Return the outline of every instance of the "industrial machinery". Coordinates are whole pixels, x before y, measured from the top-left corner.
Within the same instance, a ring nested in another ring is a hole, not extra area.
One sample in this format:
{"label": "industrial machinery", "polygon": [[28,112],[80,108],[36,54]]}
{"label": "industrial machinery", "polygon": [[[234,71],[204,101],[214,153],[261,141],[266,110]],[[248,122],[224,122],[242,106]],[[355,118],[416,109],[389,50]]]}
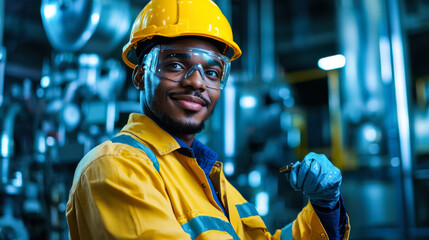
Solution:
{"label": "industrial machinery", "polygon": [[[300,160],[310,151],[326,154],[343,172],[342,195],[352,224],[351,239],[426,239],[429,235],[429,199],[426,193],[429,186],[429,81],[427,66],[429,5],[426,0],[385,0],[375,1],[345,0],[331,1],[309,0],[298,1],[292,0],[215,0],[232,24],[234,37],[243,49],[243,57],[233,62],[232,72],[214,113],[197,137],[217,152],[230,182],[255,206],[271,231],[291,222],[308,200],[299,192],[294,191],[279,170],[281,166]],[[146,1],[132,0],[29,0],[7,1],[12,8],[4,10],[5,0],[0,1],[0,240],[68,239],[65,211],[68,194],[76,165],[83,155],[99,143],[111,138],[124,124],[129,112],[139,112],[138,93],[129,81],[126,89],[126,70],[120,60],[120,49],[132,21]],[[330,51],[343,55],[346,61],[343,68],[325,71],[316,68],[317,59]],[[415,49],[410,49],[410,62],[407,55],[407,40],[412,40],[411,34],[418,38]],[[3,34],[9,25],[9,44],[4,43]],[[36,6],[40,9],[33,13],[22,6]],[[420,71],[410,71],[410,65],[420,64]],[[41,58],[27,58],[27,54],[36,55]]]}
{"label": "industrial machinery", "polygon": [[[34,239],[68,239],[68,234],[65,212],[68,193],[76,164],[87,151],[100,142],[111,137],[115,132],[115,125],[121,106],[115,101],[122,92],[126,76],[125,70],[118,60],[105,58],[123,40],[130,26],[130,5],[128,1],[85,0],[71,1],[43,0],[41,6],[41,14],[46,34],[54,49],[52,55],[44,61],[40,83],[36,85],[29,79],[19,82],[1,82],[5,89],[2,99],[0,128],[1,144],[1,159],[0,240],[15,239],[19,240]],[[0,59],[6,59],[3,51]]]}

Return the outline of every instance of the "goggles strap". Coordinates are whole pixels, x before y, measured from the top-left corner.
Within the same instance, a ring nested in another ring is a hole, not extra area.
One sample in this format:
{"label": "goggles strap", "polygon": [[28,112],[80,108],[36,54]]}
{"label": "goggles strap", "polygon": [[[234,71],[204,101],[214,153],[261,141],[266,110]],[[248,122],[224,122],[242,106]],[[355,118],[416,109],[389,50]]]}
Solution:
{"label": "goggles strap", "polygon": [[138,59],[138,64],[143,64],[144,58],[148,53],[149,55],[150,50],[155,46],[155,43],[151,42],[148,43],[144,45],[140,43],[137,48],[136,52]]}

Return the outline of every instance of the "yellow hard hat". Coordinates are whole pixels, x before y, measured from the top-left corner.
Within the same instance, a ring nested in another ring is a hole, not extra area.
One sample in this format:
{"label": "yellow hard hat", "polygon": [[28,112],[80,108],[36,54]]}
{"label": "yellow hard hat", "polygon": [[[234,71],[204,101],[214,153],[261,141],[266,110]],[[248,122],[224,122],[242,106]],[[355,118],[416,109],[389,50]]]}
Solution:
{"label": "yellow hard hat", "polygon": [[241,56],[241,51],[239,47],[233,40],[233,34],[229,23],[216,4],[210,0],[151,0],[140,13],[137,17],[132,28],[129,42],[123,48],[122,58],[126,64],[132,68],[137,64],[130,59],[130,50],[136,47],[138,42],[149,40],[155,36],[170,37],[193,36],[207,37],[223,43],[233,50],[231,61],[236,59]]}

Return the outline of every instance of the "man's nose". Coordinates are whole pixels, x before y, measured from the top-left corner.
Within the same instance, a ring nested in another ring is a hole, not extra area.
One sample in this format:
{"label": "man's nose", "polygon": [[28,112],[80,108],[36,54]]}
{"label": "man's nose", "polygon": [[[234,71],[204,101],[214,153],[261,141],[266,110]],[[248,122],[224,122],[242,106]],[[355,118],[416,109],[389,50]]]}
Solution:
{"label": "man's nose", "polygon": [[188,72],[185,76],[183,80],[181,82],[184,87],[188,86],[189,87],[190,86],[194,89],[199,89],[203,91],[206,89],[205,81],[204,80],[205,76],[203,66],[199,63],[191,67]]}

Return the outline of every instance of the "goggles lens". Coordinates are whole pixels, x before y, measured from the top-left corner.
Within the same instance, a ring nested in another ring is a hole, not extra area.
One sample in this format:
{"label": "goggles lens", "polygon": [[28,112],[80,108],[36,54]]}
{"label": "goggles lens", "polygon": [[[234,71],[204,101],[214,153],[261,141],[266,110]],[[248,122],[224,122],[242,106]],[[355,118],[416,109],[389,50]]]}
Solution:
{"label": "goggles lens", "polygon": [[145,57],[143,61],[146,69],[158,76],[169,80],[178,82],[189,77],[196,72],[201,75],[201,77],[207,87],[217,89],[223,89],[228,78],[230,67],[230,61],[227,57],[212,51],[196,48],[190,48],[161,45],[153,48]]}

